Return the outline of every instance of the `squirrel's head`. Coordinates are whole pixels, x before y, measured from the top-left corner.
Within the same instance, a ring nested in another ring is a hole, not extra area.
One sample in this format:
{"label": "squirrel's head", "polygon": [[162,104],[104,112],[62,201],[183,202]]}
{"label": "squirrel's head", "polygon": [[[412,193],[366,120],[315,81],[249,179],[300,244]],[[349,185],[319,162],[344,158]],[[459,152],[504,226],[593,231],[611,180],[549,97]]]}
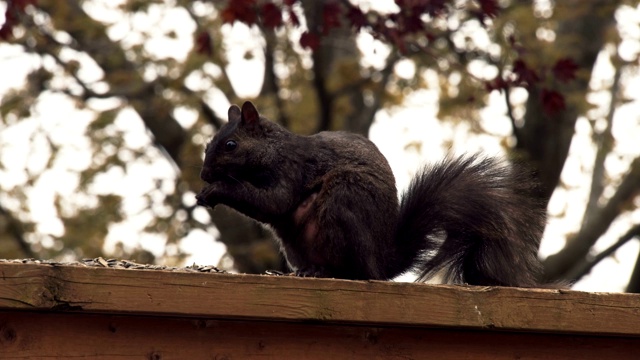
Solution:
{"label": "squirrel's head", "polygon": [[233,105],[228,110],[228,123],[221,127],[215,136],[206,146],[204,162],[200,177],[207,183],[240,176],[249,171],[251,166],[260,165],[273,150],[272,146],[281,128],[260,115],[255,107],[251,102],[247,101],[240,107]]}

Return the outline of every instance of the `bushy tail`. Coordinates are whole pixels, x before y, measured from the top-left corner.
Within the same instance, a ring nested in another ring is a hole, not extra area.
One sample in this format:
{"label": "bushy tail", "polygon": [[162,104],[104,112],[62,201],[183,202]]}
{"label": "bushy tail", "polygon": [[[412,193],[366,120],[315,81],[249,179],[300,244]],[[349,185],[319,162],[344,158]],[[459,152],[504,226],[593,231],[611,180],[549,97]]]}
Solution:
{"label": "bushy tail", "polygon": [[530,195],[534,186],[527,173],[513,168],[494,159],[472,156],[445,160],[439,164],[426,167],[414,179],[401,201],[399,223],[396,232],[396,240],[405,255],[420,253],[419,258],[415,259],[414,266],[422,281],[441,271],[447,282],[487,285],[534,287],[539,285],[540,267],[537,251],[545,223],[545,209]]}

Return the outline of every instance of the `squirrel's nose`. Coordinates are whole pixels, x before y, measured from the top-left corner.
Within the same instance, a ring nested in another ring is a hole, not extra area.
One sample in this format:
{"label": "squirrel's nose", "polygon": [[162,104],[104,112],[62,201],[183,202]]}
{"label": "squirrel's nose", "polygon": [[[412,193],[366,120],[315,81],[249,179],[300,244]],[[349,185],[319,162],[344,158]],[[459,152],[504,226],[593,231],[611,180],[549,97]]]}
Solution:
{"label": "squirrel's nose", "polygon": [[203,191],[202,191],[195,196],[195,197],[197,201],[197,205],[202,206],[207,206],[206,202],[206,198],[203,194]]}
{"label": "squirrel's nose", "polygon": [[207,167],[203,167],[201,170],[200,177],[202,180],[208,183],[211,183],[213,179],[212,169],[211,171],[211,169]]}

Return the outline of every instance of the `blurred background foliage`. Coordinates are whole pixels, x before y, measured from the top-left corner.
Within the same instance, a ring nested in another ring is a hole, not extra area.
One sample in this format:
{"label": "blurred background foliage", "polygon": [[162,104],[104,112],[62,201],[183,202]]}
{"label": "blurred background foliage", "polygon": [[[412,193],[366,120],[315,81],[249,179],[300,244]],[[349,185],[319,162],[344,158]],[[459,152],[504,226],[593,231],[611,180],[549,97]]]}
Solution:
{"label": "blurred background foliage", "polygon": [[[640,12],[637,1],[623,0],[562,1],[476,0],[398,0],[394,2],[286,0],[185,1],[12,0],[0,2],[5,15],[0,34],[2,79],[20,79],[3,85],[0,111],[0,258],[51,258],[65,260],[103,256],[182,265],[190,252],[187,239],[214,239],[227,246],[222,265],[245,273],[285,268],[268,230],[222,206],[211,212],[195,206],[194,196],[202,184],[198,177],[205,143],[226,120],[227,106],[251,98],[264,115],[301,134],[343,129],[367,135],[378,114],[403,107],[411,96],[427,88],[437,94],[437,117],[442,123],[465,124],[472,135],[490,134],[512,158],[530,163],[542,183],[538,197],[546,203],[554,196],[565,198],[578,185],[562,176],[579,124],[586,124],[587,145],[593,155],[576,168],[589,192],[576,207],[583,217],[578,227],[566,230],[557,252],[543,260],[547,278],[575,281],[589,273],[593,266],[639,235],[640,152],[618,146],[634,132],[614,134],[614,119],[636,129],[640,123],[638,114],[619,120],[616,114],[635,101],[631,93],[637,81],[640,46]],[[493,133],[481,117],[492,99],[500,99],[509,131]],[[640,291],[640,265],[638,261],[626,291]],[[607,76],[595,76],[596,62],[606,63]],[[456,136],[442,137],[442,149],[453,146]],[[593,246],[606,234],[614,238],[604,246]],[[552,217],[563,218],[567,208],[552,210]],[[423,147],[420,141],[408,142],[406,149]],[[27,140],[17,145],[14,139],[25,134]],[[142,185],[122,179],[136,178]]]}

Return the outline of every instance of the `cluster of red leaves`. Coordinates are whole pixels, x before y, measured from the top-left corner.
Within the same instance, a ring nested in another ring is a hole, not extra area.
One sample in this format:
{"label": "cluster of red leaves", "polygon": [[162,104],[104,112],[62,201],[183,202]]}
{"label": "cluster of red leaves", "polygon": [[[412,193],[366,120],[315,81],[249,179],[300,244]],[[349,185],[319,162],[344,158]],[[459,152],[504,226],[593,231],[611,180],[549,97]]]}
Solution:
{"label": "cluster of red leaves", "polygon": [[5,21],[0,28],[0,39],[7,40],[12,36],[14,26],[16,26],[19,22],[19,18],[22,13],[24,13],[26,7],[29,5],[35,4],[36,0],[8,0],[6,5],[7,5],[5,12]]}
{"label": "cluster of red leaves", "polygon": [[[298,0],[286,0],[283,2],[284,8],[271,1],[243,0],[229,0],[227,6],[221,11],[221,17],[224,23],[232,24],[237,21],[250,26],[258,24],[268,29],[273,29],[278,28],[284,25],[283,11],[287,11],[289,20],[293,26],[299,26],[299,19],[292,9],[293,4]],[[213,49],[213,41],[209,33],[205,30],[200,32],[196,35],[196,50],[197,52],[211,56]]]}
{"label": "cluster of red leaves", "polygon": [[[375,37],[394,45],[402,53],[407,53],[407,37],[416,34],[424,35],[431,42],[434,38],[425,26],[424,17],[435,18],[445,16],[455,7],[455,0],[394,0],[400,11],[388,15],[374,14],[365,14],[361,9],[347,1],[329,0],[323,2],[322,20],[317,28],[311,28],[301,34],[299,42],[302,47],[314,51],[320,46],[322,37],[329,35],[332,29],[342,26],[343,21],[356,32],[366,28]],[[550,75],[557,81],[565,83],[574,79],[578,68],[575,62],[569,58],[560,59],[548,70],[530,68],[522,57],[524,51],[512,37],[510,43],[514,50],[522,56],[513,63],[512,76],[505,78],[499,77],[485,84],[487,91],[500,90],[515,86],[525,87],[531,90],[539,88],[543,109],[546,114],[553,115],[566,107],[564,96],[555,90],[538,86]],[[258,24],[266,29],[274,29],[289,24],[296,28],[301,24],[293,8],[301,0],[285,0],[277,3],[272,0],[229,0],[226,7],[222,12],[222,17],[225,23],[241,22],[250,25]],[[474,0],[475,7],[471,6],[467,11],[485,25],[485,20],[498,17],[500,9],[497,0]],[[207,34],[197,38],[198,51],[210,52],[210,40]]]}
{"label": "cluster of red leaves", "polygon": [[[426,15],[433,18],[445,15],[455,7],[454,0],[394,0],[400,9],[398,13],[368,17],[357,7],[347,1],[331,0],[323,1],[322,20],[318,28],[306,30],[300,37],[300,45],[305,49],[316,50],[320,44],[321,37],[328,35],[332,29],[342,26],[344,20],[356,31],[366,28],[370,29],[373,35],[393,44],[401,53],[406,53],[405,37],[412,34],[425,33],[429,37],[427,30],[424,26],[423,17]],[[221,15],[225,23],[233,23],[237,21],[250,25],[258,24],[270,30],[285,25],[285,19],[295,27],[301,25],[293,7],[301,0],[285,0],[277,3],[272,0],[229,0]],[[476,0],[478,10],[469,10],[480,19],[492,18],[498,15],[499,8],[497,0]]]}
{"label": "cluster of red leaves", "polygon": [[196,34],[195,45],[196,50],[198,53],[205,54],[209,56],[213,55],[213,41],[209,33],[205,30]]}
{"label": "cluster of red leaves", "polygon": [[[434,39],[425,27],[424,16],[433,18],[444,16],[455,7],[455,0],[395,0],[400,12],[384,15],[376,14],[366,15],[361,9],[347,1],[329,0],[323,2],[322,20],[317,28],[309,29],[301,34],[299,42],[302,47],[314,51],[320,46],[321,38],[330,34],[332,29],[340,27],[344,21],[356,31],[367,29],[376,37],[396,46],[401,53],[406,53],[405,37],[418,33],[426,36],[430,41]],[[300,27],[300,21],[293,8],[301,0],[284,0],[276,2],[272,0],[228,0],[226,7],[221,11],[221,17],[225,23],[243,22],[247,25],[259,25],[267,29],[276,29],[288,24],[294,27]],[[565,83],[574,79],[578,67],[572,59],[564,58],[557,61],[548,71],[543,69],[538,71],[528,66],[523,59],[519,58],[513,63],[512,76],[508,78],[499,77],[485,84],[487,91],[501,90],[514,86],[522,86],[531,89],[550,75],[557,81]],[[27,6],[35,4],[38,0],[6,0],[7,6],[5,13],[5,23],[0,26],[0,39],[8,39],[12,34]],[[564,109],[566,105],[564,96],[558,92],[542,86],[539,93],[545,114],[552,115]],[[475,0],[478,10],[468,10],[476,17],[484,24],[485,19],[497,17],[500,9],[497,0]],[[196,51],[211,56],[213,49],[213,41],[206,30],[195,35]],[[522,56],[523,52],[512,37],[510,41],[512,48]]]}
{"label": "cluster of red leaves", "polygon": [[[514,62],[512,70],[513,76],[507,80],[500,77],[485,83],[486,91],[501,90],[514,86],[521,86],[533,90],[534,85],[541,83],[547,76],[545,70],[540,74],[535,70],[529,67],[524,60],[520,58]],[[544,112],[548,115],[553,115],[565,109],[566,105],[564,96],[560,92],[543,87],[540,91],[541,104]],[[571,58],[564,58],[557,60],[551,69],[553,79],[562,83],[566,83],[576,78],[577,65]]]}
{"label": "cluster of red leaves", "polygon": [[432,17],[436,17],[442,15],[446,12],[446,4],[447,0],[395,0],[396,5],[400,8],[402,12],[407,11],[414,13],[427,14]]}
{"label": "cluster of red leaves", "polygon": [[220,13],[224,23],[233,23],[236,21],[242,22],[250,26],[257,22],[257,4],[256,0],[234,0],[228,2],[228,6]]}
{"label": "cluster of red leaves", "polygon": [[575,74],[578,69],[578,65],[570,58],[564,58],[559,60],[558,60],[552,69],[553,74],[555,78],[562,82],[568,82],[576,78]]}
{"label": "cluster of red leaves", "polygon": [[237,21],[244,23],[250,26],[255,24],[259,24],[269,29],[274,29],[284,25],[283,13],[286,12],[292,25],[299,26],[299,20],[292,7],[299,0],[285,0],[281,6],[269,0],[262,1],[254,0],[229,0],[226,8],[222,11],[221,16],[224,23],[233,23]]}
{"label": "cluster of red leaves", "polygon": [[315,51],[320,45],[321,37],[329,34],[332,29],[340,27],[342,25],[341,20],[341,16],[343,12],[343,7],[337,2],[330,1],[323,4],[322,15],[322,21],[320,27],[316,29],[309,29],[302,34],[300,40],[300,44],[303,48]]}
{"label": "cluster of red leaves", "polygon": [[[400,11],[396,13],[385,15],[376,14],[369,17],[358,8],[347,1],[329,0],[323,2],[322,19],[318,28],[309,29],[302,34],[300,40],[300,45],[313,51],[317,49],[323,36],[327,36],[331,30],[341,26],[344,20],[356,31],[366,28],[370,30],[373,35],[395,45],[400,52],[406,53],[407,45],[404,39],[409,35],[419,33],[426,34],[431,41],[432,39],[425,28],[423,18],[426,15],[432,18],[443,16],[455,7],[454,0],[394,0]],[[281,3],[277,3],[271,0],[230,0],[222,13],[222,17],[225,23],[232,23],[237,21],[250,25],[259,24],[268,29],[273,29],[283,26],[287,22],[296,27],[300,25],[299,20],[292,7],[301,0],[285,0]],[[498,0],[476,0],[478,10],[469,10],[484,23],[484,19],[496,17],[499,11]]]}
{"label": "cluster of red leaves", "polygon": [[543,88],[540,95],[542,107],[544,112],[548,115],[553,115],[565,109],[566,105],[564,96],[555,90],[551,90]]}
{"label": "cluster of red leaves", "polygon": [[494,18],[498,16],[499,12],[499,6],[496,0],[478,0],[480,6],[480,10],[477,15],[482,22],[487,18]]}
{"label": "cluster of red leaves", "polygon": [[304,48],[306,48],[314,50],[318,48],[320,44],[320,38],[316,33],[308,32],[310,31],[306,31],[301,35],[300,40],[300,45]]}
{"label": "cluster of red leaves", "polygon": [[529,68],[523,59],[517,59],[513,64],[513,68],[512,70],[515,76],[514,85],[519,86],[523,86],[528,87],[540,81],[540,78],[535,70]]}
{"label": "cluster of red leaves", "polygon": [[[328,35],[332,29],[342,26],[344,21],[356,31],[366,28],[371,30],[372,34],[394,45],[402,52],[406,52],[405,36],[417,33],[427,33],[422,18],[426,15],[432,18],[446,15],[454,6],[454,0],[394,0],[400,9],[400,12],[384,15],[376,14],[369,17],[358,8],[347,1],[329,0],[323,2],[322,19],[318,28],[309,29],[303,33],[300,39],[300,45],[305,48],[316,50],[320,43],[321,38]],[[281,3],[270,0],[230,0],[222,12],[222,17],[225,23],[233,23],[237,21],[250,25],[259,24],[268,29],[275,29],[288,23],[295,27],[301,25],[293,7],[301,0],[285,0]],[[479,9],[471,12],[482,20],[497,16],[499,9],[498,0],[476,0]]]}

